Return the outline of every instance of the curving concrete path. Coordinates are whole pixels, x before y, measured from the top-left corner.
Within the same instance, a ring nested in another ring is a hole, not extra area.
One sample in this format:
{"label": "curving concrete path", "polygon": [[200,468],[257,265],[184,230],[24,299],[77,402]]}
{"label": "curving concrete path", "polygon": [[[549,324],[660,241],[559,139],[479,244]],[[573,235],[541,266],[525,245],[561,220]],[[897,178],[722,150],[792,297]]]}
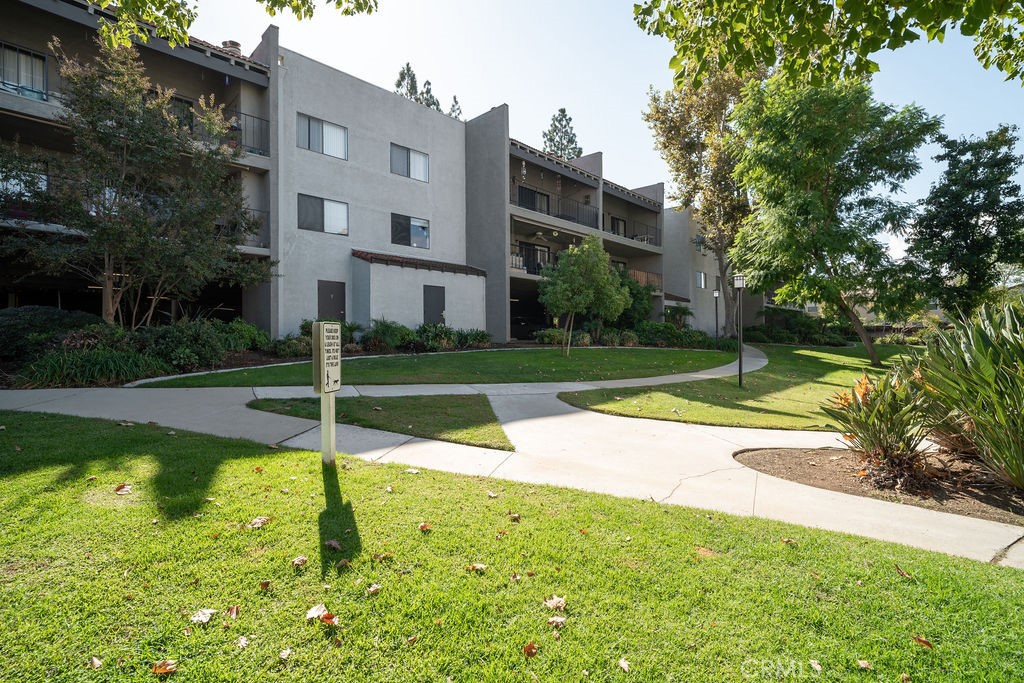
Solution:
{"label": "curving concrete path", "polygon": [[[480,393],[486,395],[516,451],[510,452],[470,447],[341,424],[337,425],[337,450],[367,460],[398,463],[460,473],[561,486],[772,519],[860,535],[975,559],[1024,568],[1024,528],[814,488],[756,472],[735,461],[732,454],[741,449],[767,447],[813,448],[839,445],[836,433],[718,427],[605,415],[569,406],[557,399],[557,392],[679,383],[736,374],[735,363],[717,368],[672,376],[595,382],[471,385],[402,385],[346,387],[343,395],[382,396]],[[244,406],[252,397],[280,398],[316,395],[307,386],[203,389],[79,389],[0,392],[0,408],[139,421],[153,420],[170,427],[319,451],[319,422],[254,411]],[[768,362],[761,352],[747,347],[744,352],[744,369],[757,370]]]}

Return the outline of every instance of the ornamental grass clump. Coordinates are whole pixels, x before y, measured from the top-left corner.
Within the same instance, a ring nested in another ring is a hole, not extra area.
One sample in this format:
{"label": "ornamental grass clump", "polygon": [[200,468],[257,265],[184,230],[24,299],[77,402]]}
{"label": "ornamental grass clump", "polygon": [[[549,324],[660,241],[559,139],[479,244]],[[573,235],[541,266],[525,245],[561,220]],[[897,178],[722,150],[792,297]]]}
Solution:
{"label": "ornamental grass clump", "polygon": [[935,337],[922,361],[922,371],[928,398],[938,404],[936,410],[957,426],[958,436],[969,440],[977,454],[998,477],[1015,487],[1024,489],[1024,333],[1019,315],[1014,308],[1008,306],[1000,311],[984,307],[972,319],[955,323],[951,330],[940,333]]}
{"label": "ornamental grass clump", "polygon": [[911,380],[898,370],[891,370],[873,382],[866,373],[850,391],[840,391],[821,409],[836,423],[836,427],[854,450],[861,454],[866,475],[877,488],[906,488],[925,473],[925,465],[921,445],[926,435],[924,415],[920,409],[921,384]]}

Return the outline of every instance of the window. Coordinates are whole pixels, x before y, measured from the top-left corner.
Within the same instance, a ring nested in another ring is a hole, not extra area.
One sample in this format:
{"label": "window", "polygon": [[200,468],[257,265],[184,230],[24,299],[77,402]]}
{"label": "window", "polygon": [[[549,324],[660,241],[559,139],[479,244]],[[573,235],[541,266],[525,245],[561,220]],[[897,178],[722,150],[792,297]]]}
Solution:
{"label": "window", "polygon": [[5,88],[14,90],[20,95],[42,100],[47,99],[46,68],[46,58],[42,55],[7,44],[0,43],[0,80]]}
{"label": "window", "polygon": [[550,195],[535,190],[531,188],[520,185],[518,188],[518,206],[542,213],[549,214],[550,202]]}
{"label": "window", "polygon": [[415,247],[429,250],[429,236],[430,232],[429,221],[398,214],[392,214],[392,244]]}
{"label": "window", "polygon": [[343,159],[348,159],[348,147],[347,128],[302,114],[297,114],[297,147]]}
{"label": "window", "polygon": [[626,223],[625,219],[613,216],[611,216],[610,221],[611,226],[610,233],[621,236],[625,234]]}
{"label": "window", "polygon": [[429,182],[429,158],[427,154],[391,143],[391,172],[393,173],[425,182]]}
{"label": "window", "polygon": [[345,235],[349,235],[348,214],[348,204],[307,195],[298,194],[298,225],[299,229]]}
{"label": "window", "polygon": [[705,272],[698,271],[696,274],[696,284],[697,288],[702,289],[706,289],[707,281],[707,277]]}

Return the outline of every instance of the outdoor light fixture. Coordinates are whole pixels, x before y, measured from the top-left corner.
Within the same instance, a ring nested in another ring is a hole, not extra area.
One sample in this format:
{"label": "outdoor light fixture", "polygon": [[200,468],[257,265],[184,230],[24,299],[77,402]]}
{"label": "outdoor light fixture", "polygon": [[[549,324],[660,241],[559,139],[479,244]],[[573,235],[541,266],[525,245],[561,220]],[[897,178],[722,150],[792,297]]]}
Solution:
{"label": "outdoor light fixture", "polygon": [[713,296],[715,300],[715,331],[716,345],[719,340],[719,309],[718,302],[720,295],[720,290],[716,288],[713,291]]}
{"label": "outdoor light fixture", "polygon": [[733,287],[738,292],[737,301],[737,325],[738,347],[738,386],[742,389],[743,375],[743,319],[742,312],[743,290],[745,287],[745,275],[741,274],[733,274]]}

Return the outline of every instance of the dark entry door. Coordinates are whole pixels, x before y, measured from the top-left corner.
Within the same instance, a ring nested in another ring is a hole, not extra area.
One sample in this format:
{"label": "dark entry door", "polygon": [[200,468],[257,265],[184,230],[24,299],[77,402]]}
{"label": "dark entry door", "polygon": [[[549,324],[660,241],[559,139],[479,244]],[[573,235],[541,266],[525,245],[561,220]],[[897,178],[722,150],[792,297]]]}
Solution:
{"label": "dark entry door", "polygon": [[424,311],[423,318],[425,323],[444,323],[445,301],[445,288],[442,286],[424,285]]}
{"label": "dark entry door", "polygon": [[345,320],[345,314],[346,286],[344,282],[318,280],[318,319]]}

